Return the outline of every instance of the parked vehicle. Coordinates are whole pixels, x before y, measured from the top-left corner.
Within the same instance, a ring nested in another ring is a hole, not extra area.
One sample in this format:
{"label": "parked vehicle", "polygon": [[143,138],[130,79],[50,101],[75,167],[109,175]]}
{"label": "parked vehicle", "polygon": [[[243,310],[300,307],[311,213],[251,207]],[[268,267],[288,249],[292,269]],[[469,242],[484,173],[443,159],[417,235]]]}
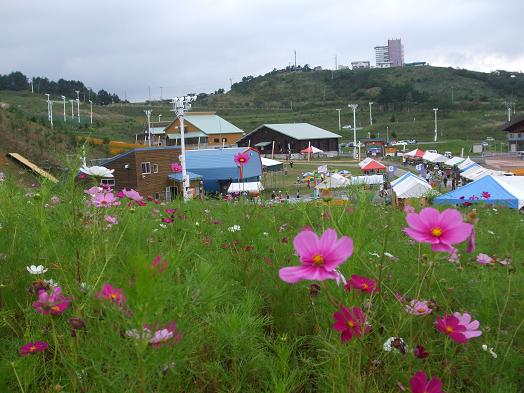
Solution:
{"label": "parked vehicle", "polygon": [[449,151],[445,151],[443,155],[448,158],[452,158],[452,153]]}
{"label": "parked vehicle", "polygon": [[437,154],[438,153],[437,150],[427,150],[425,151],[429,153],[433,153]]}
{"label": "parked vehicle", "polygon": [[486,137],[486,141],[491,142],[495,141],[496,140],[492,137]]}

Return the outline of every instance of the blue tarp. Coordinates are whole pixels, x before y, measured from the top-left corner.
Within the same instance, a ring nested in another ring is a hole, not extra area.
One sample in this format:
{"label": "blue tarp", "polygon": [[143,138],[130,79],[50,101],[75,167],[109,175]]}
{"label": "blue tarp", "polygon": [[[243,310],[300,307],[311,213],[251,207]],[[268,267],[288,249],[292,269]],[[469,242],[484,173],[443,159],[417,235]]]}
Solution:
{"label": "blue tarp", "polygon": [[482,203],[505,205],[509,207],[518,209],[519,205],[519,199],[498,182],[491,176],[486,176],[480,179],[434,199],[434,204],[448,204],[452,205],[459,204],[464,204],[464,202],[475,203],[484,202]]}

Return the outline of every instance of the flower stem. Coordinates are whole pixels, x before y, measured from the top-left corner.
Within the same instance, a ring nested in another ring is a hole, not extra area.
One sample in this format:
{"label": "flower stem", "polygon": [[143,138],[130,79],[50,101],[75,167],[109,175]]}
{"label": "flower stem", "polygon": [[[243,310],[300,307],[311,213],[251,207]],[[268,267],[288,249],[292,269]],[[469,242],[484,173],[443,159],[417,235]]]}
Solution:
{"label": "flower stem", "polygon": [[15,375],[17,382],[21,392],[24,393],[25,393],[25,391],[22,385],[21,381],[17,372],[16,369],[14,362],[11,362],[11,366]]}

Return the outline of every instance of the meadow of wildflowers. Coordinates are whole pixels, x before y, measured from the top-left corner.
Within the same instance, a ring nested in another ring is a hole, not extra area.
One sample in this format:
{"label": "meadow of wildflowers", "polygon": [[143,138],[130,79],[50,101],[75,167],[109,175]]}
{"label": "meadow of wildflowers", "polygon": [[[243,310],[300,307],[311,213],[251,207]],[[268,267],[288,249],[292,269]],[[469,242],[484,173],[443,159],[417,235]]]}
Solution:
{"label": "meadow of wildflowers", "polygon": [[57,186],[45,185],[28,190],[17,187],[9,176],[0,183],[0,392],[405,392],[420,393],[463,392],[516,393],[524,391],[524,221],[517,211],[480,205],[457,210],[409,209],[405,212],[371,204],[360,191],[354,191],[356,202],[335,206],[325,203],[257,205],[244,201],[202,201],[159,203],[130,190],[118,193],[68,178]]}

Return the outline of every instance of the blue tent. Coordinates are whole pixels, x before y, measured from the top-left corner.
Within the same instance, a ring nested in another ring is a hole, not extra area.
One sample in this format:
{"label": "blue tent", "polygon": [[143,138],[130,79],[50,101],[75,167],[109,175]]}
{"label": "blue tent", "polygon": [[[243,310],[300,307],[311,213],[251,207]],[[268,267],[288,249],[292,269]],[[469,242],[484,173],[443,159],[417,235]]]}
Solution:
{"label": "blue tent", "polygon": [[505,205],[512,208],[519,208],[522,204],[522,196],[512,187],[503,181],[503,177],[498,176],[494,177],[489,175],[480,179],[434,199],[434,204],[450,204],[448,205],[462,204],[465,202],[473,203],[484,202],[482,203]]}

